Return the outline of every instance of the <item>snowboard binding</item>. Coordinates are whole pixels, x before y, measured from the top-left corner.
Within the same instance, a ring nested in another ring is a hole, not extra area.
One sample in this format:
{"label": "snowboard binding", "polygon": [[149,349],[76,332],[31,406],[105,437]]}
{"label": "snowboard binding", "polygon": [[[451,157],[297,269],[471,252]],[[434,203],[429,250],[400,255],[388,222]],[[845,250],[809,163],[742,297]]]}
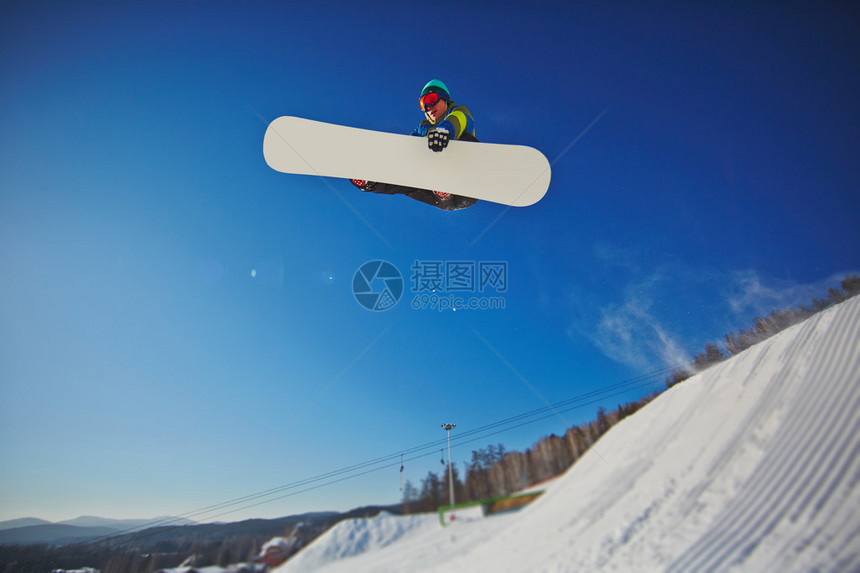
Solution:
{"label": "snowboard binding", "polygon": [[350,179],[350,182],[355,186],[361,190],[367,192],[371,192],[376,187],[376,183],[371,181],[356,179]]}

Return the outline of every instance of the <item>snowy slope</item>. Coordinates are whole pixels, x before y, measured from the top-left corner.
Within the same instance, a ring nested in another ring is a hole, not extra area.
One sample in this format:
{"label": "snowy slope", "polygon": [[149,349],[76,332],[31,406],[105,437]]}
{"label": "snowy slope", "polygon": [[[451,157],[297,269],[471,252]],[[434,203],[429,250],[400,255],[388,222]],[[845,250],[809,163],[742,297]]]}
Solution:
{"label": "snowy slope", "polygon": [[860,571],[860,333],[860,301],[858,297],[822,313],[665,392],[646,407],[614,428],[540,499],[519,513],[446,528],[421,528],[393,543],[363,548],[326,535],[307,548],[344,558],[325,565],[322,559],[300,570],[351,571],[688,571]]}
{"label": "snowy slope", "polygon": [[383,512],[372,519],[354,519],[341,521],[279,569],[281,573],[291,572],[312,571],[318,569],[324,565],[345,558],[364,553],[373,553],[395,542],[423,532],[436,531],[441,527],[438,514],[428,514],[405,516],[396,516]]}

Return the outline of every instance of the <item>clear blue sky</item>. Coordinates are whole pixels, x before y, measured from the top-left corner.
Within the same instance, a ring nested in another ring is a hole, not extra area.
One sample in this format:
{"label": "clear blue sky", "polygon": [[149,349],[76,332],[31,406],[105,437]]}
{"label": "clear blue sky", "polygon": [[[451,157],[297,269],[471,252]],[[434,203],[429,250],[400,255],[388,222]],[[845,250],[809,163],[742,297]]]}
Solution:
{"label": "clear blue sky", "polygon": [[[670,366],[769,309],[808,301],[860,267],[860,19],[853,3],[732,3],[696,9],[679,2],[643,7],[638,3],[453,3],[443,1],[406,7],[393,2],[311,3],[14,3],[3,8],[0,38],[0,520],[32,515],[56,521],[87,513],[120,518],[181,514],[445,438],[440,423],[457,422],[455,435]],[[403,198],[360,193],[345,181],[286,175],[269,170],[261,154],[266,123],[286,115],[407,134],[420,120],[417,93],[430,78],[443,78],[456,100],[472,109],[481,140],[535,146],[554,164],[548,195],[534,207],[508,209],[489,202],[452,214]],[[411,309],[409,269],[415,261],[505,261],[510,281],[503,310],[440,312]],[[397,466],[317,490],[240,510],[220,519],[276,516],[399,500]],[[352,295],[352,276],[364,262],[387,259],[405,274],[407,291],[395,308],[378,314],[361,308]],[[454,448],[458,464],[491,441],[522,450],[542,436],[593,417],[596,404]],[[438,451],[408,464],[404,476],[415,484],[440,467]],[[603,400],[607,409],[662,385],[657,383]]]}

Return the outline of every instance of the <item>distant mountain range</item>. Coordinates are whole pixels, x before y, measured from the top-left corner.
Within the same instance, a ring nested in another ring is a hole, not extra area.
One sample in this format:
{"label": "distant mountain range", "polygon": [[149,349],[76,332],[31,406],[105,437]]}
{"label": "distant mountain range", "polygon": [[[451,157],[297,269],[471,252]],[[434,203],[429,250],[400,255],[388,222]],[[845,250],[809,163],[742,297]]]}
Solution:
{"label": "distant mountain range", "polygon": [[272,519],[251,519],[238,522],[201,524],[182,518],[164,517],[145,520],[120,520],[85,516],[57,523],[35,518],[26,518],[0,522],[0,546],[23,546],[45,544],[57,547],[107,538],[99,546],[122,547],[129,544],[142,551],[154,552],[166,544],[172,543],[178,547],[185,543],[189,547],[183,547],[183,551],[190,551],[195,544],[247,537],[269,538],[283,534],[286,528],[304,525],[307,531],[315,531],[314,535],[321,533],[339,520],[360,517],[373,517],[383,510],[397,515],[402,511],[400,504],[385,506],[365,506],[345,512],[313,512]]}
{"label": "distant mountain range", "polygon": [[10,529],[39,525],[47,525],[52,523],[52,522],[36,518],[19,518],[21,519],[16,519],[0,522],[0,531]]}
{"label": "distant mountain range", "polygon": [[196,525],[196,522],[184,518],[160,517],[149,519],[112,519],[93,516],[82,516],[77,518],[56,523],[36,518],[23,518],[0,522],[0,544],[15,545],[19,544],[23,545],[40,543],[63,544],[86,541],[102,537],[138,531],[152,527],[163,526]]}

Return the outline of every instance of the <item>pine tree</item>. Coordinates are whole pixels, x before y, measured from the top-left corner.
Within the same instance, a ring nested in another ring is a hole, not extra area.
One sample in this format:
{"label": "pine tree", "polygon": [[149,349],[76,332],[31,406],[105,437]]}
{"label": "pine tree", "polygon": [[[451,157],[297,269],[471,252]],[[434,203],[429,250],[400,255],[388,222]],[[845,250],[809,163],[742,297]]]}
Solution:
{"label": "pine tree", "polygon": [[[453,476],[454,494],[455,502],[459,502],[466,501],[465,496],[465,488],[459,477],[459,473],[455,464],[451,464],[450,471]],[[449,503],[450,492],[449,485],[449,472],[446,466],[441,483],[444,501],[445,505]]]}
{"label": "pine tree", "polygon": [[848,298],[852,297],[860,293],[860,276],[853,274],[855,275],[848,276],[842,281],[841,286],[845,293]]}
{"label": "pine tree", "polygon": [[419,493],[417,489],[410,480],[406,480],[403,490],[402,498],[403,510],[404,514],[408,514],[417,506],[420,499]]}
{"label": "pine tree", "polygon": [[443,502],[443,494],[442,483],[436,474],[430,471],[427,476],[422,482],[420,497],[420,506],[423,511],[435,511]]}

